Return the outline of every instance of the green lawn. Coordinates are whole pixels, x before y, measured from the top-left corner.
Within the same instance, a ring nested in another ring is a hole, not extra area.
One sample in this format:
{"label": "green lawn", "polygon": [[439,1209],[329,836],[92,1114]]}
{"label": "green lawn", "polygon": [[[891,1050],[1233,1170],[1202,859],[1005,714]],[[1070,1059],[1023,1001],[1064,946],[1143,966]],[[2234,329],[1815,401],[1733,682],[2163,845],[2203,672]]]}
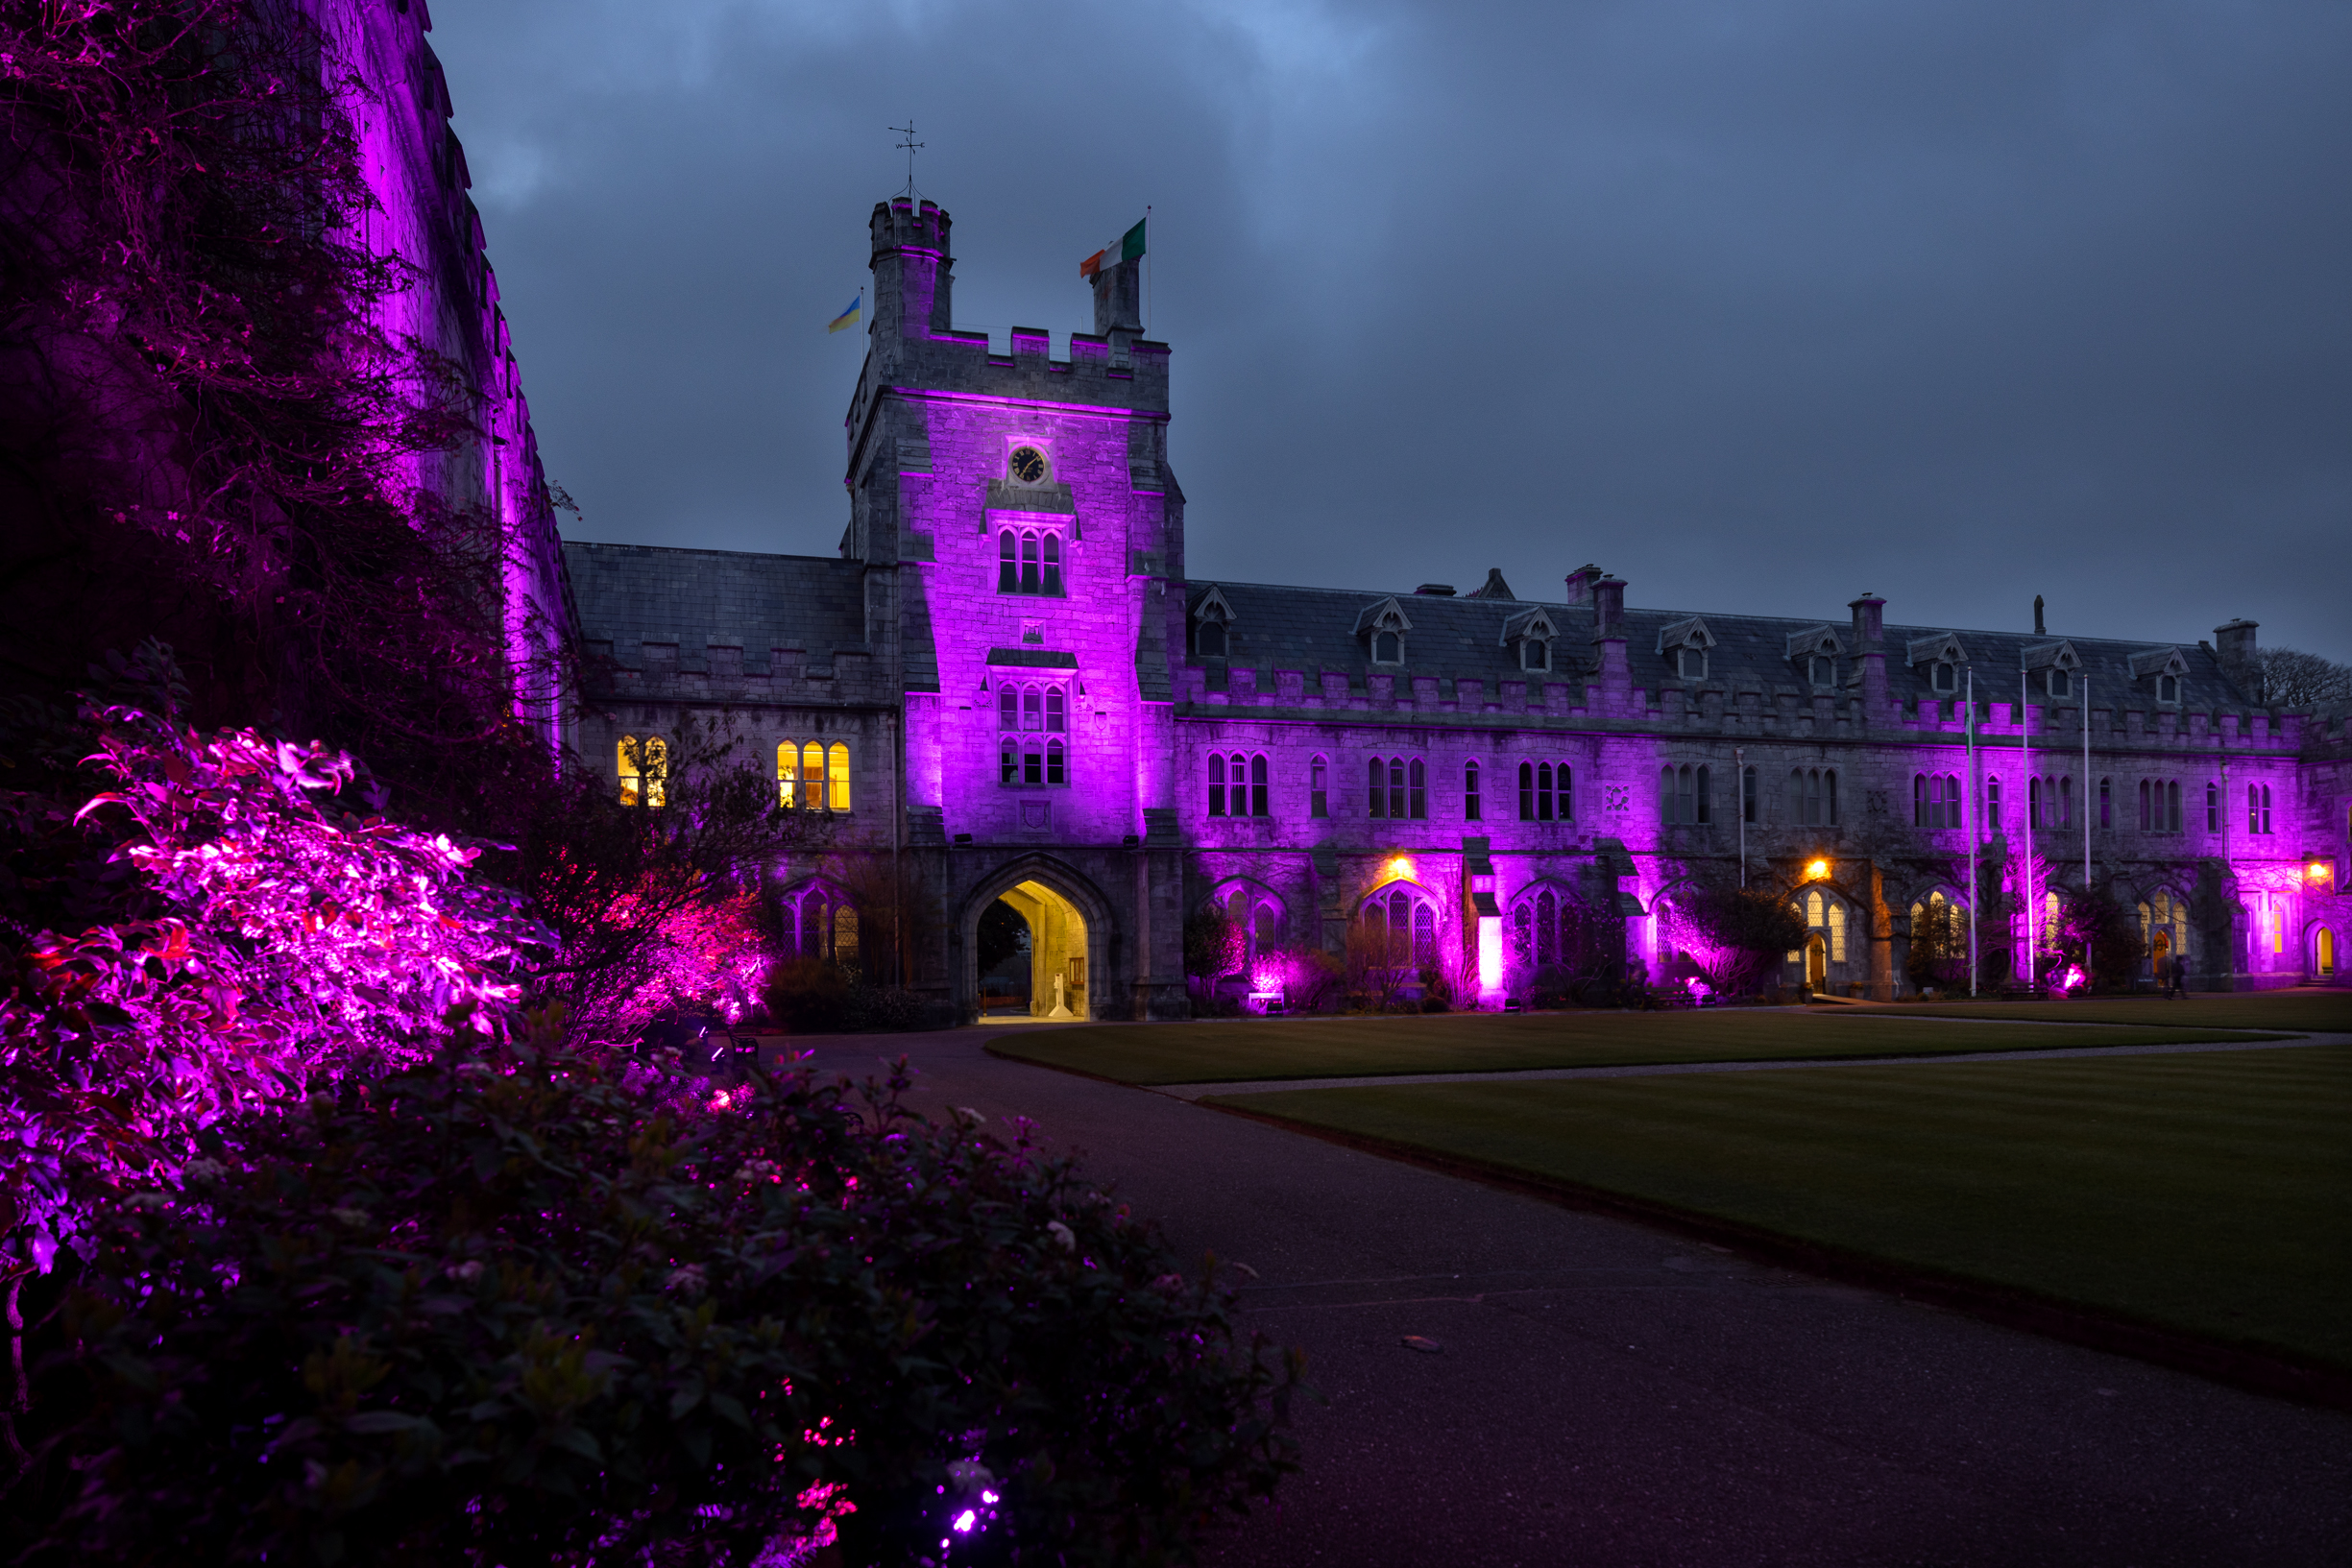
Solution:
{"label": "green lawn", "polygon": [[1290,1091],[1209,1100],[1639,1199],[1911,1266],[1995,1284],[2235,1343],[2258,1345],[2352,1368],[2352,1047],[2308,1047],[2261,1051],[1914,1067],[1836,1067],[1782,1073]]}
{"label": "green lawn", "polygon": [[2352,1032],[2352,990],[2321,991],[2316,989],[2267,993],[2194,993],[2188,1000],[2169,1001],[2154,996],[2028,1003],[1950,1001],[1903,1005],[1905,1014],[1983,1019],[1995,1018],[2068,1022],[2281,1029],[2316,1032]]}
{"label": "green lawn", "polygon": [[1877,1010],[1813,1014],[1803,1009],[1739,1008],[1659,1013],[1468,1014],[1125,1024],[1006,1034],[985,1048],[994,1054],[1143,1085],[1731,1060],[1831,1058],[2262,1038],[2211,1027],[2167,1030],[2134,1027],[2051,1029],[1997,1021],[1955,1023]]}

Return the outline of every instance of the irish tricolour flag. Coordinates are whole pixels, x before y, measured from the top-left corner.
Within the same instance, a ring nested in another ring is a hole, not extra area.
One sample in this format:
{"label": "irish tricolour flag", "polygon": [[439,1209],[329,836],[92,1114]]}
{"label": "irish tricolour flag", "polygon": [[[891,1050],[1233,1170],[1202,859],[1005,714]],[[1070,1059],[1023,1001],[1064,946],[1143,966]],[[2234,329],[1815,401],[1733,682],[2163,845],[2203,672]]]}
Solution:
{"label": "irish tricolour flag", "polygon": [[1146,249],[1146,223],[1140,220],[1117,242],[1106,246],[1080,263],[1081,277],[1092,279],[1105,267],[1112,266],[1143,256]]}

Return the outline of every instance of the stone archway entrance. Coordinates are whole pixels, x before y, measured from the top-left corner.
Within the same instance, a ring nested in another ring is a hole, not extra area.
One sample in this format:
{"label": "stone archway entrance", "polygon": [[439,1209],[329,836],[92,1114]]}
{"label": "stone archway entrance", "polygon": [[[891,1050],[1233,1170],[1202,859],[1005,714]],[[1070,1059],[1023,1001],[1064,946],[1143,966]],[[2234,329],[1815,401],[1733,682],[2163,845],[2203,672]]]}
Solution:
{"label": "stone archway entrance", "polygon": [[1806,982],[1809,992],[1822,993],[1828,989],[1826,973],[1828,951],[1826,940],[1820,933],[1816,932],[1808,936],[1805,951]]}
{"label": "stone archway entrance", "polygon": [[1030,1013],[1035,1018],[1084,1019],[1091,1016],[1089,998],[1089,934],[1084,915],[1074,902],[1040,881],[1028,879],[997,895],[1028,923],[1031,940]]}

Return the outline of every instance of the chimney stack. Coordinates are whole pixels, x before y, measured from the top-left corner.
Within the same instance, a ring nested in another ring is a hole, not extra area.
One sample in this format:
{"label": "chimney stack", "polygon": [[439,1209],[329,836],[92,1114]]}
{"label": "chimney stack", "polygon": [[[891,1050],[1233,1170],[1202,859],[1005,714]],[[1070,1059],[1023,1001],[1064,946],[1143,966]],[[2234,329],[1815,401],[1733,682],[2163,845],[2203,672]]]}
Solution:
{"label": "chimney stack", "polygon": [[2252,700],[2262,700],[2262,683],[2257,663],[2257,622],[2240,618],[2215,628],[2215,646],[2218,660],[2224,673],[2241,691]]}
{"label": "chimney stack", "polygon": [[1581,605],[1590,601],[1592,585],[1605,575],[1597,566],[1587,564],[1568,574],[1565,580],[1566,604]]}
{"label": "chimney stack", "polygon": [[1850,603],[1853,630],[1858,651],[1883,641],[1883,599],[1867,591]]}
{"label": "chimney stack", "polygon": [[2046,636],[2045,617],[2045,602],[2042,595],[2037,594],[2033,600],[2034,621],[2034,633],[2038,636]]}

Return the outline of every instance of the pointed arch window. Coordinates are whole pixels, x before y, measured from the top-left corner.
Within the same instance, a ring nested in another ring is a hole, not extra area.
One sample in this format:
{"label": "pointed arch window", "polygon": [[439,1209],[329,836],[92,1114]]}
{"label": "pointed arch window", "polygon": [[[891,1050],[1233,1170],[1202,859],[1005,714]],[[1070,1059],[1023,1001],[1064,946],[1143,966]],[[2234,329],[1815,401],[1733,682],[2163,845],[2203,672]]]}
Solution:
{"label": "pointed arch window", "polygon": [[1021,686],[1008,680],[998,687],[999,726],[1004,735],[999,747],[1000,784],[1032,785],[1058,785],[1070,783],[1067,742],[1068,691],[1062,684],[1031,683]]}
{"label": "pointed arch window", "polygon": [[1834,826],[1838,823],[1837,782],[1835,769],[1792,769],[1788,784],[1789,820],[1793,826]]}
{"label": "pointed arch window", "polygon": [[1327,818],[1329,814],[1328,806],[1329,768],[1327,759],[1318,754],[1312,760],[1310,765],[1310,815],[1315,818]]}
{"label": "pointed arch window", "polygon": [[1389,964],[1428,967],[1436,963],[1436,906],[1421,888],[1410,884],[1392,883],[1369,896],[1358,916],[1369,938],[1385,947]]}
{"label": "pointed arch window", "polygon": [[1482,821],[1482,799],[1480,791],[1480,766],[1477,760],[1466,760],[1464,774],[1464,816],[1467,821]]}

